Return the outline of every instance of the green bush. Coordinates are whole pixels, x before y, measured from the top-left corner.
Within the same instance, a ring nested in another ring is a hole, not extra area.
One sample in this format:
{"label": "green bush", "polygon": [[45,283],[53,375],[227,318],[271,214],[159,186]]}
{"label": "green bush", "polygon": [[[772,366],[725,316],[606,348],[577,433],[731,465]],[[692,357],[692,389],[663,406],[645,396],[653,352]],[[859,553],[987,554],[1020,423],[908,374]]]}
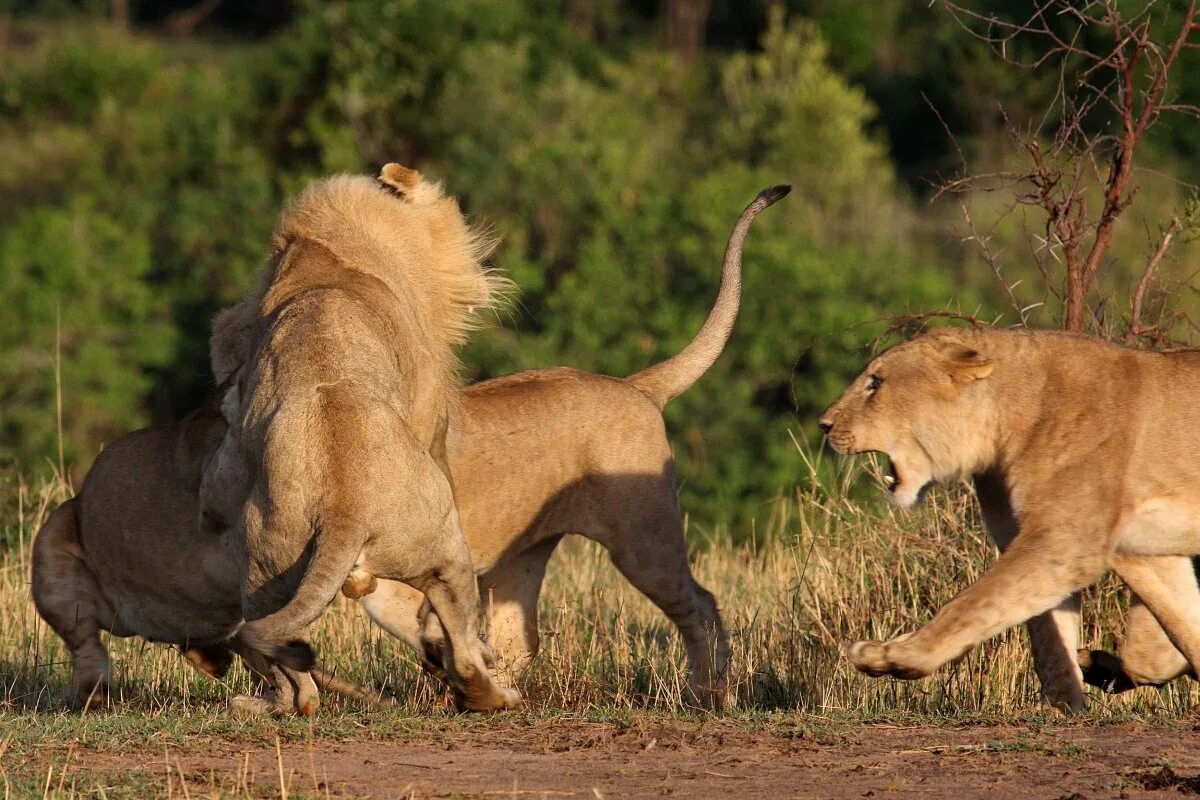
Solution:
{"label": "green bush", "polygon": [[914,210],[896,181],[868,99],[829,66],[827,47],[813,26],[773,13],[759,50],[711,54],[690,67],[637,37],[603,45],[576,34],[557,12],[515,0],[395,0],[386,3],[302,4],[294,21],[260,46],[211,47],[192,41],[183,48],[82,23],[43,29],[0,76],[0,168],[0,261],[7,306],[0,332],[0,442],[26,465],[38,465],[54,446],[54,331],[61,308],[64,429],[68,459],[83,468],[101,443],[149,419],[181,416],[209,384],[205,346],[211,314],[249,286],[283,199],[313,177],[339,170],[365,171],[395,157],[443,180],[476,220],[488,224],[504,242],[495,258],[523,291],[504,327],[479,334],[465,356],[475,376],[558,364],[624,376],[677,352],[696,333],[715,297],[725,239],[740,210],[766,185],[791,182],[793,194],[760,217],[746,247],[743,312],[727,352],[706,378],[667,409],[686,509],[703,527],[757,513],[761,504],[793,486],[802,470],[790,437],[815,433],[803,426],[860,366],[868,330],[848,326],[901,311],[937,307],[955,299],[954,289],[916,232]]}

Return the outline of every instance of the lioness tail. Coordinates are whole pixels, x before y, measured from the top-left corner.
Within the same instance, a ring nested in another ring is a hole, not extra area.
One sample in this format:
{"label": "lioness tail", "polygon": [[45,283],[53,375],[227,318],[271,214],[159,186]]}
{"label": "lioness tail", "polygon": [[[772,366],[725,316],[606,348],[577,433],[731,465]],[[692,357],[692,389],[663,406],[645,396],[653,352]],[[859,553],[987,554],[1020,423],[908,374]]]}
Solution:
{"label": "lioness tail", "polygon": [[792,188],[788,184],[765,188],[741,214],[729,238],[723,263],[721,281],[717,299],[701,329],[690,343],[676,355],[626,379],[648,396],[661,408],[674,397],[685,391],[708,370],[720,355],[731,334],[739,310],[741,281],[741,259],[744,242],[752,222],[760,212],[788,194]]}

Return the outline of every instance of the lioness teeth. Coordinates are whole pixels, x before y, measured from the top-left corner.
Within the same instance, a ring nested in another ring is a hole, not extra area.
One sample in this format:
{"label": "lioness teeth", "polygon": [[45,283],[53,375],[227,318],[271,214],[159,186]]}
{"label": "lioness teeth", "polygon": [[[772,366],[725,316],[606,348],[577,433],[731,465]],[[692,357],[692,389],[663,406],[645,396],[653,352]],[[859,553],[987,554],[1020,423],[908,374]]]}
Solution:
{"label": "lioness teeth", "polygon": [[888,475],[883,477],[886,484],[890,485],[894,485],[896,483],[896,479],[893,475]]}

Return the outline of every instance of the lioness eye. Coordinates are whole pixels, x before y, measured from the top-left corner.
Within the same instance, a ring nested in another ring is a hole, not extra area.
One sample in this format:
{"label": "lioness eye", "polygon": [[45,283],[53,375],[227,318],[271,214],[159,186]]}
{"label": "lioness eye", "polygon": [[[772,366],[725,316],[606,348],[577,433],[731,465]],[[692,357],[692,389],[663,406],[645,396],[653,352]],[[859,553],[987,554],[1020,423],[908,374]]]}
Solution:
{"label": "lioness eye", "polygon": [[868,376],[867,392],[872,393],[878,389],[882,384],[882,379],[876,375]]}

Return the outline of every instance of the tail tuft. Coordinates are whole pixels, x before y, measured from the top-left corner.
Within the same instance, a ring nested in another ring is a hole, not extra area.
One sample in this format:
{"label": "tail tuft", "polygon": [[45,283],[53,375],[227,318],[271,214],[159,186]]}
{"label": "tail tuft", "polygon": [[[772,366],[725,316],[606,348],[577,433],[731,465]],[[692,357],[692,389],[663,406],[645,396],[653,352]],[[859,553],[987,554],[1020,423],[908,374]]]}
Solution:
{"label": "tail tuft", "polygon": [[784,184],[770,187],[761,191],[756,198],[756,200],[763,200],[768,206],[789,195],[792,189],[791,185]]}
{"label": "tail tuft", "polygon": [[777,185],[762,190],[740,215],[729,238],[722,267],[721,282],[717,299],[702,327],[690,343],[679,353],[628,378],[629,383],[644,393],[661,409],[672,398],[686,390],[714,364],[728,340],[738,313],[741,287],[741,261],[744,242],[754,218],[763,210],[789,194],[792,188],[788,185]]}

